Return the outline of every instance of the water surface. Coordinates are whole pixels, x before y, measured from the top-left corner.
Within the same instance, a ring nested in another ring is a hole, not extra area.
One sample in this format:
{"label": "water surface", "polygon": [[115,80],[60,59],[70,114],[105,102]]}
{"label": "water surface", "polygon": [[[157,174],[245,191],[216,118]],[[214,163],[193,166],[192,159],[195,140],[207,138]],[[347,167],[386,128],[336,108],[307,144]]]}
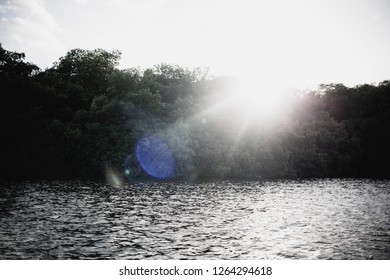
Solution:
{"label": "water surface", "polygon": [[140,183],[119,188],[93,182],[72,181],[68,182],[30,182],[0,185],[0,259],[7,259],[390,259],[390,182],[365,180],[306,180],[302,181],[225,182],[195,184],[177,183]]}

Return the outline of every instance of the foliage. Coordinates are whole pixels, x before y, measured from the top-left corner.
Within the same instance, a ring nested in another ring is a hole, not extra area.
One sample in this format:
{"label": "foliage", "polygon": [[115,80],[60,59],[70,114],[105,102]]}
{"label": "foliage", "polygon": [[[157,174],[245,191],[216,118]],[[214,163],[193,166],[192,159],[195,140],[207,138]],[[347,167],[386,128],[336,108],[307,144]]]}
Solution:
{"label": "foliage", "polygon": [[241,178],[338,177],[388,177],[390,173],[386,161],[390,155],[390,81],[385,81],[377,85],[362,85],[350,88],[340,84],[320,85],[317,91],[295,96],[290,100],[291,114],[274,126],[252,121],[243,125],[242,118],[234,111],[235,103],[222,110],[209,110],[224,101],[232,91],[234,81],[228,77],[210,78],[199,69],[189,70],[177,66],[162,64],[150,69],[142,70],[136,68],[121,70],[117,68],[120,55],[118,51],[109,52],[99,49],[91,51],[76,49],[70,51],[50,68],[43,71],[33,64],[24,61],[24,54],[5,50],[0,46],[0,77],[2,109],[0,115],[2,138],[0,165],[4,178],[95,178],[104,176],[106,170],[122,170],[125,178],[133,180],[147,177],[137,164],[133,154],[138,140],[144,135],[155,135],[167,144],[175,159],[176,167],[174,177],[192,180],[199,178]]}

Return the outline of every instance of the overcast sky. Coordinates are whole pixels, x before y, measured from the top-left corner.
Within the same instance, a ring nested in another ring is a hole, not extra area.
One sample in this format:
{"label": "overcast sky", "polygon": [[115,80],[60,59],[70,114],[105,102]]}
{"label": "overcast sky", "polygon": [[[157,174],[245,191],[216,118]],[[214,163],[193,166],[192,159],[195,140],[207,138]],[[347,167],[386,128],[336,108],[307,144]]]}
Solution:
{"label": "overcast sky", "polygon": [[357,84],[378,82],[390,78],[390,0],[332,0],[316,1],[302,0],[292,1],[272,0],[268,1],[254,0],[78,0],[0,0],[0,41],[5,49],[26,53],[27,59],[42,68],[49,67],[69,50],[73,48],[93,49],[102,48],[109,51],[117,49],[122,52],[120,68],[139,67],[148,67],[161,63],[172,63],[187,67],[208,67],[213,74],[249,74],[272,83],[290,84],[296,86],[312,86],[320,83],[339,82],[352,86]]}

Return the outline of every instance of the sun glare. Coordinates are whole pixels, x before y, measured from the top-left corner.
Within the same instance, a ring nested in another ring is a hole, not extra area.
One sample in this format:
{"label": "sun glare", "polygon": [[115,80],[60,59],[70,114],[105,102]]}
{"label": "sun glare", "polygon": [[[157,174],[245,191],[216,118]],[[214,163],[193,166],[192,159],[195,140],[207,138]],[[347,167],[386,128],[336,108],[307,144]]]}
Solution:
{"label": "sun glare", "polygon": [[266,83],[252,79],[240,79],[234,98],[235,108],[240,115],[249,122],[255,122],[261,124],[273,124],[278,121],[281,120],[285,113],[287,101],[286,98],[286,91],[279,85]]}

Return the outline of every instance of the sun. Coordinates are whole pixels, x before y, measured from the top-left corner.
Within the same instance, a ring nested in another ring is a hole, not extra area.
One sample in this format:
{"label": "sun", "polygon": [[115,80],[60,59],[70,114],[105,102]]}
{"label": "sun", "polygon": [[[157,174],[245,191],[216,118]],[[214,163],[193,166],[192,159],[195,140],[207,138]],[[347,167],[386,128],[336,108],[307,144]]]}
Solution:
{"label": "sun", "polygon": [[261,124],[273,124],[283,119],[286,113],[288,102],[287,90],[278,83],[269,83],[253,78],[240,78],[237,88],[234,93],[233,100],[236,113],[249,122]]}
{"label": "sun", "polygon": [[288,120],[291,112],[293,112],[295,103],[293,98],[294,94],[287,86],[279,81],[264,78],[264,75],[252,76],[247,74],[240,76],[229,76],[221,80],[210,94],[208,99],[205,99],[207,105],[203,110],[190,117],[194,120],[198,121],[204,125],[213,123],[218,124],[221,128],[228,127],[237,132],[237,142],[246,133],[255,130],[269,131],[282,125]]}

